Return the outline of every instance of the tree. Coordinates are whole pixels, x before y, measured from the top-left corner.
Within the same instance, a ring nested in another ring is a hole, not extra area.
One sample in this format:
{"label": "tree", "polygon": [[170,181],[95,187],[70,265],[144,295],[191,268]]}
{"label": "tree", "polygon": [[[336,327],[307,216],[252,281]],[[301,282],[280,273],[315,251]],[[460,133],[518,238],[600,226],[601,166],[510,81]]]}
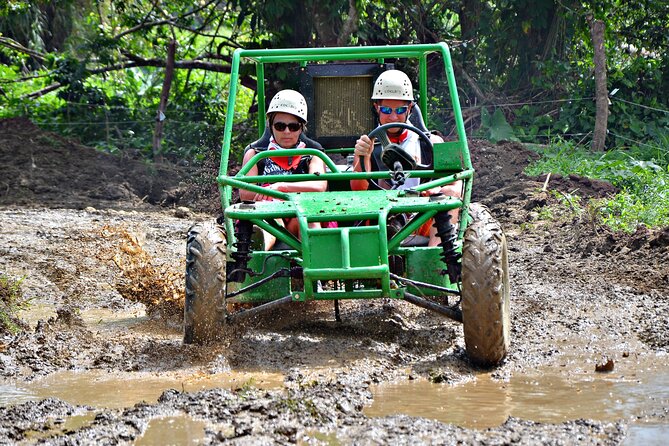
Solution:
{"label": "tree", "polygon": [[[382,45],[444,41],[450,42],[463,97],[480,106],[530,102],[530,106],[503,105],[505,117],[518,128],[529,122],[535,135],[541,125],[547,130],[574,133],[593,128],[595,112],[592,103],[551,102],[594,95],[594,50],[585,13],[595,11],[595,18],[608,25],[603,36],[609,82],[622,86],[620,95],[635,95],[655,108],[669,101],[658,93],[669,88],[669,7],[667,2],[626,2],[622,0],[402,0],[307,0],[300,2],[285,0],[204,0],[200,2],[173,0],[158,2],[151,0],[42,0],[34,2],[12,0],[0,9],[0,66],[3,80],[0,86],[0,102],[22,104],[18,110],[38,98],[59,96],[71,103],[128,105],[139,102],[155,111],[160,99],[160,86],[168,59],[168,41],[176,41],[171,107],[197,108],[190,101],[195,101],[207,110],[221,106],[219,73],[229,73],[231,56],[235,48],[269,48],[344,45]],[[288,71],[268,70],[270,90],[280,88],[290,82]],[[255,89],[255,70],[242,66],[241,84]],[[615,124],[622,107],[613,101],[609,125]],[[468,122],[476,122],[479,108],[466,109]],[[110,88],[108,80],[119,80],[121,97]],[[59,112],[70,117],[75,111],[65,104]],[[149,84],[147,89],[136,84],[138,79]],[[644,128],[633,129],[643,135]]]}
{"label": "tree", "polygon": [[596,113],[595,120],[594,134],[592,142],[592,149],[596,151],[603,151],[605,147],[608,115],[608,94],[606,68],[606,56],[604,48],[604,37],[605,25],[603,21],[599,20],[594,20],[592,16],[587,17],[591,27],[591,32],[594,51],[595,81]]}

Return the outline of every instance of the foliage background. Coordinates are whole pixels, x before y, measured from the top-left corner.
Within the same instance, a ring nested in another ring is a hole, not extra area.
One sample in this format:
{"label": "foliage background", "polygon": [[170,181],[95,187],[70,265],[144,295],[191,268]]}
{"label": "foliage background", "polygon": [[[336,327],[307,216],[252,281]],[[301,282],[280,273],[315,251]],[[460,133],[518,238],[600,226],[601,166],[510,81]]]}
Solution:
{"label": "foliage background", "polygon": [[[161,153],[170,160],[196,162],[218,154],[224,121],[231,54],[236,47],[265,48],[424,43],[446,41],[451,47],[467,130],[472,136],[560,146],[561,154],[586,154],[595,120],[593,60],[588,17],[606,22],[605,44],[610,98],[607,149],[625,153],[609,159],[626,158],[650,163],[641,166],[652,178],[666,178],[669,153],[669,1],[575,0],[304,0],[230,0],[167,1],[131,0],[0,0],[0,117],[25,116],[43,127],[74,137],[102,150],[152,158],[151,145],[164,74],[168,42],[176,41],[176,70],[167,109]],[[242,68],[243,95],[235,113],[234,148],[238,151],[256,135],[255,72]],[[450,115],[445,85],[435,82],[430,89],[431,126],[449,134]],[[270,94],[291,82],[291,69],[274,69],[265,86]],[[638,175],[638,164],[625,169]],[[399,65],[411,74],[415,67]],[[549,163],[545,169],[557,169]]]}

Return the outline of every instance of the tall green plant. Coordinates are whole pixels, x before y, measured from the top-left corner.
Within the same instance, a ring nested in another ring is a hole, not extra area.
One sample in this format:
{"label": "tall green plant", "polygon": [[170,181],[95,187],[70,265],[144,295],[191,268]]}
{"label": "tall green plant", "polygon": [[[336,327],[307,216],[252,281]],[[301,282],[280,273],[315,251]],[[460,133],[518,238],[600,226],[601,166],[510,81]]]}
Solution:
{"label": "tall green plant", "polygon": [[650,227],[669,226],[669,168],[668,164],[660,165],[653,159],[636,158],[650,153],[638,150],[616,150],[601,154],[595,154],[563,140],[558,140],[547,148],[539,151],[543,157],[526,168],[526,174],[537,175],[550,172],[564,175],[575,174],[591,178],[605,180],[619,188],[620,192],[613,198],[603,200],[599,208],[602,221],[616,230],[634,231],[639,223]]}
{"label": "tall green plant", "polygon": [[18,311],[28,308],[29,300],[24,297],[21,285],[25,277],[17,279],[11,277],[3,273],[0,273],[0,333],[8,332],[15,333],[20,330],[23,326],[17,316]]}

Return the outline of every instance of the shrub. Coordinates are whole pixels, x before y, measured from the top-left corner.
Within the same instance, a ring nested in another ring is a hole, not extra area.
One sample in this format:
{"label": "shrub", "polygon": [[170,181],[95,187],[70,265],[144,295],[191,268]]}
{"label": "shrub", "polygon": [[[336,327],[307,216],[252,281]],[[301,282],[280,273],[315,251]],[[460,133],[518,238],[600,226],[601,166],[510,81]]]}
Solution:
{"label": "shrub", "polygon": [[26,309],[29,305],[29,299],[24,298],[21,285],[25,277],[19,279],[15,279],[0,272],[0,333],[15,333],[26,327],[25,324],[20,321],[16,314],[19,310]]}

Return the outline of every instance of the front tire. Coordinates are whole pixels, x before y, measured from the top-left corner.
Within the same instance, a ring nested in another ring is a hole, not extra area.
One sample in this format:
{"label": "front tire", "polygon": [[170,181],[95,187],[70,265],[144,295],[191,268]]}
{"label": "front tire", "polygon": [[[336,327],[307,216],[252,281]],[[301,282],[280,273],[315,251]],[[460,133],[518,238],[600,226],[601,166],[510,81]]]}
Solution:
{"label": "front tire", "polygon": [[467,229],[464,238],[462,262],[462,301],[463,329],[467,354],[473,363],[485,367],[495,366],[505,358],[510,344],[510,292],[507,241],[500,225],[485,206],[473,202],[470,207],[472,222]]}
{"label": "front tire", "polygon": [[227,245],[225,229],[220,225],[214,222],[193,225],[189,230],[187,240],[185,289],[186,293],[184,309],[184,344],[202,344],[213,341],[221,337],[225,318],[226,258],[226,249]]}

